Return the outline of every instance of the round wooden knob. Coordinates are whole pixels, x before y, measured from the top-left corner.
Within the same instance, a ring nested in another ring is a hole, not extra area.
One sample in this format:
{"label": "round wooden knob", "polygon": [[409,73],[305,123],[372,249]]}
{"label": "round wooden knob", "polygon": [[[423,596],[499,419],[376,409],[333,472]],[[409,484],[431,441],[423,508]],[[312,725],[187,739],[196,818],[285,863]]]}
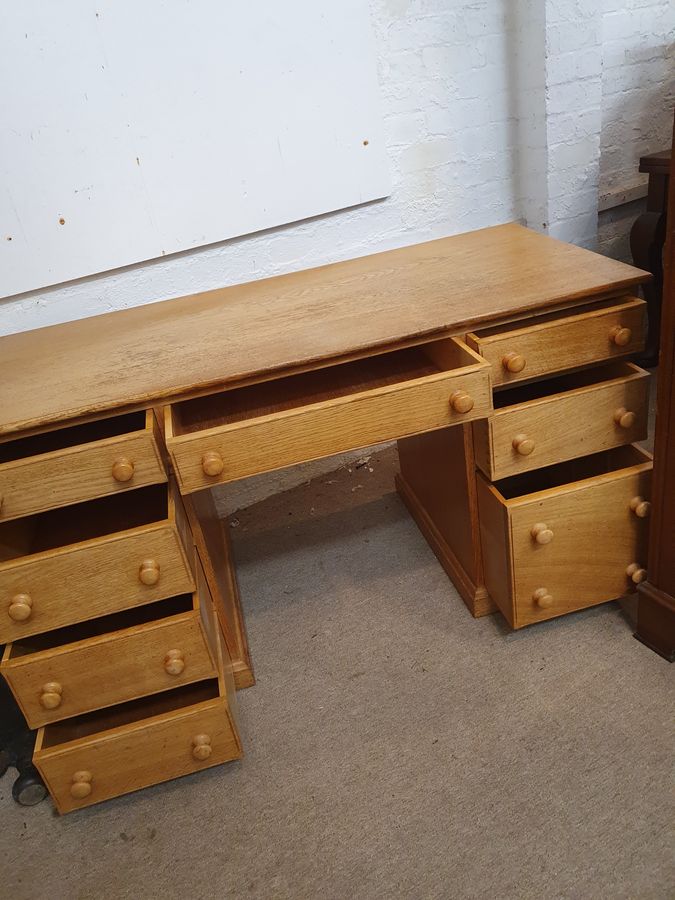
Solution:
{"label": "round wooden knob", "polygon": [[635,423],[636,419],[636,415],[634,412],[626,410],[623,406],[614,411],[614,422],[620,427],[626,429],[631,428]]}
{"label": "round wooden knob", "polygon": [[533,593],[532,598],[534,602],[539,608],[546,609],[552,607],[554,601],[552,596],[551,596],[546,588],[539,588]]}
{"label": "round wooden knob", "polygon": [[537,544],[544,545],[549,543],[553,540],[554,534],[552,530],[544,523],[535,523],[531,529],[531,535]]}
{"label": "round wooden knob", "polygon": [[91,794],[93,777],[91,772],[83,770],[74,773],[72,777],[72,783],[70,789],[71,796],[75,799],[83,799],[87,797]]}
{"label": "round wooden knob", "polygon": [[54,681],[46,683],[42,687],[42,692],[40,696],[40,703],[43,708],[50,710],[58,708],[61,704],[63,688],[59,682]]}
{"label": "round wooden knob", "polygon": [[178,649],[172,649],[166,653],[164,661],[164,667],[167,674],[175,676],[180,674],[184,671],[185,663],[183,652]]}
{"label": "round wooden knob", "polygon": [[224,469],[224,463],[220,454],[216,451],[207,451],[202,458],[202,467],[203,471],[207,476],[214,477],[220,475]]}
{"label": "round wooden knob", "polygon": [[646,580],[647,576],[647,571],[636,563],[631,563],[626,570],[626,574],[630,577],[634,584],[638,584]]}
{"label": "round wooden knob", "polygon": [[518,454],[526,456],[531,454],[535,448],[535,442],[525,434],[520,434],[515,436],[511,444]]}
{"label": "round wooden knob", "polygon": [[639,518],[645,518],[650,515],[651,507],[651,503],[645,500],[640,496],[635,496],[630,502],[630,508]]}
{"label": "round wooden knob", "polygon": [[130,481],[134,474],[134,465],[132,461],[125,457],[121,457],[114,462],[112,468],[112,477],[118,482],[122,483]]}
{"label": "round wooden knob", "polygon": [[200,761],[203,761],[209,758],[212,752],[211,739],[209,735],[205,734],[199,734],[192,738],[192,754],[194,758]]}
{"label": "round wooden knob", "polygon": [[619,347],[624,347],[630,342],[632,335],[631,328],[623,327],[619,325],[615,325],[609,332],[609,340],[615,345]]}
{"label": "round wooden knob", "polygon": [[524,356],[512,351],[506,354],[502,359],[502,365],[505,370],[511,373],[520,373],[526,366],[526,360]]}
{"label": "round wooden knob", "polygon": [[160,566],[154,559],[149,559],[142,562],[139,568],[139,580],[144,584],[150,586],[156,585],[160,578]]}
{"label": "round wooden knob", "polygon": [[21,593],[12,597],[8,609],[8,614],[11,619],[16,622],[20,622],[28,620],[32,614],[32,609],[33,601],[29,594],[25,593]]}
{"label": "round wooden knob", "polygon": [[474,400],[469,394],[461,390],[456,390],[450,395],[449,402],[451,407],[456,413],[465,414],[472,410],[474,406]]}

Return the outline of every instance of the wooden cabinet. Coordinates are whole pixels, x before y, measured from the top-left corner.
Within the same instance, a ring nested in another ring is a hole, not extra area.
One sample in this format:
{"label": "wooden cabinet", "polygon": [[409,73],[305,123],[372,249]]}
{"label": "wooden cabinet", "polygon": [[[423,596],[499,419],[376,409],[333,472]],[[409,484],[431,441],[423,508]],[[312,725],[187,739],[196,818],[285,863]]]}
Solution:
{"label": "wooden cabinet", "polygon": [[620,597],[646,577],[651,458],[632,443],[647,437],[648,373],[629,361],[616,359],[645,346],[644,302],[633,298],[610,298],[588,307],[494,327],[467,335],[467,341],[492,364],[494,414],[467,427],[461,441],[441,433],[399,441],[401,472],[398,483],[400,493],[472,613],[477,616],[499,609],[512,627],[520,627]]}

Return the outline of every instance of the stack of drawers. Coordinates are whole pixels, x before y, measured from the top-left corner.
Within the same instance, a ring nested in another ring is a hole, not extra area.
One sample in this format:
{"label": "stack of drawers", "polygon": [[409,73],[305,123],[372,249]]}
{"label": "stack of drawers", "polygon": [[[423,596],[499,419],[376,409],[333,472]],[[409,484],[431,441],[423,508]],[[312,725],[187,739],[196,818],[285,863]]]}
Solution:
{"label": "stack of drawers", "polygon": [[150,410],[113,417],[0,443],[0,598],[0,643],[6,644],[1,669],[31,728],[38,728],[34,759],[61,813],[241,756],[241,745],[234,716],[233,689],[228,654],[182,501],[165,464],[165,454],[154,413]]}
{"label": "stack of drawers", "polygon": [[[491,611],[491,600],[514,629],[620,597],[645,577],[652,457],[634,443],[647,437],[648,373],[625,359],[645,346],[645,303],[637,298],[622,297],[470,333],[465,337],[469,346],[491,364],[494,413],[473,423],[463,443],[441,434],[400,444],[402,472],[399,488],[438,555],[476,616]],[[467,523],[474,522],[474,535],[467,535],[461,521],[449,521],[447,509],[458,510],[463,502]],[[463,546],[479,544],[480,553],[471,559]],[[461,490],[452,485],[464,470],[466,480]],[[437,485],[433,495],[427,484],[431,478]]]}

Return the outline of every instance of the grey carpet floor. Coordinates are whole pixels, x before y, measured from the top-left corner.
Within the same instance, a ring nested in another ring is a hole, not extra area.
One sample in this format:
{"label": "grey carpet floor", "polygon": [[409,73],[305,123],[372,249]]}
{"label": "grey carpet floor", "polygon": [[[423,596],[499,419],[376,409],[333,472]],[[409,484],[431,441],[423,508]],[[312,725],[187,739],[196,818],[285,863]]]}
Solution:
{"label": "grey carpet floor", "polygon": [[258,684],[238,697],[246,758],[59,819],[48,802],[26,810],[11,803],[11,775],[0,780],[0,895],[4,898],[322,898],[492,898],[521,900],[547,898],[672,898],[675,894],[672,793],[674,669],[633,639],[629,616],[615,602],[512,634],[498,616],[472,620],[392,489],[395,455],[389,450],[362,467],[324,477],[237,514],[232,529]]}

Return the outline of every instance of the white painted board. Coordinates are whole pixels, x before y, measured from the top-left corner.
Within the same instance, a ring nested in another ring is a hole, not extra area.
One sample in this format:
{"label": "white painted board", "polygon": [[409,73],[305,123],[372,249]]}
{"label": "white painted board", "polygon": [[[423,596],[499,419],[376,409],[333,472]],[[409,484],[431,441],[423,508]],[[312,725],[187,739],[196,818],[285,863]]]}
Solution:
{"label": "white painted board", "polygon": [[386,196],[390,187],[379,109],[375,54],[367,0],[262,0],[255,2],[224,0],[23,0],[1,5],[0,28],[0,296],[6,296],[231,238]]}

